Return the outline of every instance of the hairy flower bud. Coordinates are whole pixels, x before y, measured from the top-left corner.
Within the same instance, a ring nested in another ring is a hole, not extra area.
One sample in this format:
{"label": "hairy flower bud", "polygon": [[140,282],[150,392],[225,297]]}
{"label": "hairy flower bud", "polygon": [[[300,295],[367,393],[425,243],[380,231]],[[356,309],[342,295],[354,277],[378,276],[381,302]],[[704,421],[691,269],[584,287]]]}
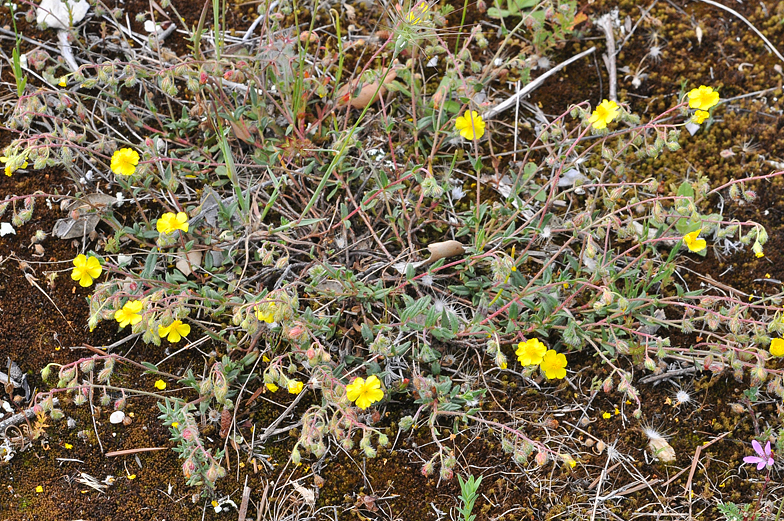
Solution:
{"label": "hairy flower bud", "polygon": [[182,465],[182,470],[184,475],[186,479],[189,479],[193,474],[196,471],[197,467],[194,461],[188,457]]}

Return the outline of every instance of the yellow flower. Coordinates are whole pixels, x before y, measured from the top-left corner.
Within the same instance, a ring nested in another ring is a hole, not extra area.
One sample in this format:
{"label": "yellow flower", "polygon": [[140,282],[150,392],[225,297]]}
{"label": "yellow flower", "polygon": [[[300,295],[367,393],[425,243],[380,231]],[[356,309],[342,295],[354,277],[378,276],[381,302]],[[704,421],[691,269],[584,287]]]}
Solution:
{"label": "yellow flower", "polygon": [[182,337],[186,337],[190,331],[190,326],[181,322],[180,320],[175,320],[168,326],[159,325],[158,333],[161,338],[168,337],[169,342],[173,343],[177,343]]}
{"label": "yellow flower", "polygon": [[[267,301],[253,307],[256,316],[259,321],[263,321],[269,324],[275,322],[275,315],[277,306],[274,301]],[[266,308],[266,311],[263,309]]]}
{"label": "yellow flower", "polygon": [[518,344],[518,348],[515,353],[518,357],[518,361],[524,366],[538,365],[542,361],[543,357],[547,351],[547,347],[537,339],[534,338]]}
{"label": "yellow flower", "polygon": [[710,114],[706,111],[701,110],[697,110],[694,114],[691,119],[694,123],[698,124],[702,124],[708,118]]}
{"label": "yellow flower", "polygon": [[467,111],[463,115],[456,118],[455,123],[456,128],[465,139],[473,140],[481,138],[484,134],[486,125],[481,116],[475,111]]}
{"label": "yellow flower", "polygon": [[58,85],[62,87],[66,87],[67,85],[67,83],[65,77],[61,77],[59,82]]}
{"label": "yellow flower", "polygon": [[115,174],[129,176],[135,173],[140,157],[138,153],[134,150],[129,148],[124,148],[115,151],[112,156],[110,167]]}
{"label": "yellow flower", "polygon": [[292,394],[299,394],[302,390],[304,386],[302,382],[295,380],[289,380],[287,386],[288,392]]}
{"label": "yellow flower", "polygon": [[23,169],[28,167],[28,162],[20,157],[19,157],[14,160],[14,158],[9,158],[4,156],[0,156],[0,162],[6,165],[4,169],[4,174],[11,177],[12,173],[19,169]]}
{"label": "yellow flower", "polygon": [[172,212],[166,212],[160,217],[156,223],[157,231],[162,234],[170,234],[177,230],[180,230],[187,233],[189,228],[188,223],[188,215],[184,212],[179,212],[175,214]]}
{"label": "yellow flower", "polygon": [[142,320],[140,313],[143,307],[143,303],[138,300],[133,300],[125,303],[123,307],[115,312],[114,317],[117,322],[119,322],[120,327],[123,328],[128,325],[135,325]]}
{"label": "yellow flower", "polygon": [[606,128],[607,124],[614,120],[617,116],[619,112],[619,107],[615,101],[609,101],[605,99],[597,107],[592,114],[588,121],[592,124],[595,129],[600,130]]}
{"label": "yellow flower", "polygon": [[271,391],[272,392],[276,392],[279,388],[276,384],[272,383],[267,383],[265,384],[267,388],[267,389]]}
{"label": "yellow flower", "polygon": [[346,386],[347,398],[356,404],[359,408],[364,410],[372,404],[383,399],[384,393],[381,387],[381,383],[376,375],[372,375],[366,380],[360,377],[356,378],[354,381]]}
{"label": "yellow flower", "polygon": [[69,450],[73,448],[73,445],[69,443],[65,443],[64,446],[65,448]]}
{"label": "yellow flower", "polygon": [[87,257],[83,254],[79,254],[73,261],[74,266],[71,276],[72,279],[78,281],[82,287],[89,287],[93,282],[93,280],[99,277],[102,271],[101,265],[98,259],[92,256]]}
{"label": "yellow flower", "polygon": [[755,253],[755,255],[757,258],[761,258],[765,256],[763,252],[761,251],[759,251]]}
{"label": "yellow flower", "polygon": [[684,244],[686,244],[689,250],[693,252],[700,252],[706,248],[706,243],[705,239],[698,238],[701,231],[700,229],[684,235],[683,240]]}
{"label": "yellow flower", "polygon": [[43,491],[43,487],[39,485],[40,486],[37,486],[35,490],[37,494],[38,493],[42,493]]}
{"label": "yellow flower", "polygon": [[703,85],[698,88],[692,89],[688,94],[690,108],[706,111],[717,104],[719,100],[719,96],[718,92],[714,91],[712,87],[707,87]]}
{"label": "yellow flower", "polygon": [[567,361],[565,355],[561,353],[557,353],[556,351],[551,349],[546,352],[540,364],[540,368],[544,371],[545,375],[548,379],[563,379],[566,375],[566,371]]}
{"label": "yellow flower", "polygon": [[603,418],[606,419],[610,419],[612,416],[612,414],[608,412],[604,412],[602,415]]}
{"label": "yellow flower", "polygon": [[175,421],[170,425],[174,428],[177,428],[179,425],[179,423]]}
{"label": "yellow flower", "polygon": [[779,357],[784,356],[784,339],[780,338],[774,338],[771,342],[770,351],[773,356]]}
{"label": "yellow flower", "polygon": [[127,474],[127,478],[130,480],[132,480],[136,478],[136,474]]}
{"label": "yellow flower", "polygon": [[406,20],[409,24],[416,25],[421,23],[426,20],[426,15],[431,7],[424,1],[422,1],[414,7],[411,10],[408,14]]}
{"label": "yellow flower", "polygon": [[159,390],[165,390],[167,385],[163,380],[160,379],[156,381],[154,385]]}

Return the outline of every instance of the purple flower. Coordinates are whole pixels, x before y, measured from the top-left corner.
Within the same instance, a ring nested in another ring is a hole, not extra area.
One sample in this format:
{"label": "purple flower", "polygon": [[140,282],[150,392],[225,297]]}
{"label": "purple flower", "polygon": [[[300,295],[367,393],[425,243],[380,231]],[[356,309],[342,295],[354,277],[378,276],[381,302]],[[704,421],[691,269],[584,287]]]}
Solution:
{"label": "purple flower", "polygon": [[757,464],[757,469],[761,470],[767,466],[769,467],[774,464],[774,460],[772,454],[770,441],[767,442],[764,451],[760,444],[757,440],[753,440],[752,445],[758,456],[748,456],[744,457],[744,463]]}

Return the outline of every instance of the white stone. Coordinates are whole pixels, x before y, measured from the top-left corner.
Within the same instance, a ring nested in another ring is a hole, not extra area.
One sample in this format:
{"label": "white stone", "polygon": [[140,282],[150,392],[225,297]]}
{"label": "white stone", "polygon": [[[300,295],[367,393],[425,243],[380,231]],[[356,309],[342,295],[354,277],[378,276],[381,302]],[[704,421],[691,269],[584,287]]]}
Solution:
{"label": "white stone", "polygon": [[87,0],[72,1],[54,0],[43,0],[37,10],[37,23],[40,25],[45,23],[48,28],[63,29],[68,29],[83,20],[90,6]]}
{"label": "white stone", "polygon": [[0,223],[0,237],[4,236],[8,234],[15,234],[15,230],[13,226],[9,223],[5,222],[1,222],[3,223]]}
{"label": "white stone", "polygon": [[125,417],[125,413],[122,411],[114,411],[110,416],[109,420],[111,424],[121,424]]}

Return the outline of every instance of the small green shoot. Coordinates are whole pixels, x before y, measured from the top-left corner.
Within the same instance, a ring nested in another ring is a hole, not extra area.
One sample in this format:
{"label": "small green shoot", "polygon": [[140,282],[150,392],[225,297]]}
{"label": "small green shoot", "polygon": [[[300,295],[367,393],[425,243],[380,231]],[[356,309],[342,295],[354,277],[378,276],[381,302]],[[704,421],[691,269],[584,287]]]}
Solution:
{"label": "small green shoot", "polygon": [[472,474],[466,481],[458,474],[458,478],[461,490],[460,498],[462,502],[460,512],[463,521],[474,521],[476,515],[471,513],[478,495],[477,491],[482,481],[482,475],[477,480]]}

